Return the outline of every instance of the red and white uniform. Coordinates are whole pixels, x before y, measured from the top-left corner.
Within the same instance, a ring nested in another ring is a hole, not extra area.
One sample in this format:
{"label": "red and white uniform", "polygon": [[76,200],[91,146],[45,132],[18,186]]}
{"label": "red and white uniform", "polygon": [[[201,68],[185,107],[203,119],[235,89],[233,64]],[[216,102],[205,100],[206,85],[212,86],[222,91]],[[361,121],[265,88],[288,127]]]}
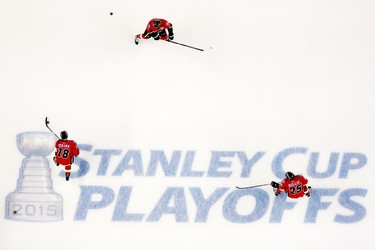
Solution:
{"label": "red and white uniform", "polygon": [[78,147],[75,141],[71,140],[63,140],[59,139],[58,141],[57,139],[55,146],[56,150],[55,153],[55,161],[60,164],[65,166],[65,170],[70,170],[70,167],[73,162],[73,157],[78,156],[80,152]]}
{"label": "red and white uniform", "polygon": [[306,194],[310,195],[309,194],[309,190],[307,186],[305,185],[309,182],[306,178],[301,175],[296,175],[293,180],[286,178],[281,181],[280,186],[279,188],[275,190],[275,193],[279,194],[280,193],[284,190],[290,198],[298,198],[302,197]]}
{"label": "red and white uniform", "polygon": [[[166,31],[168,30],[170,36],[171,30],[173,35],[173,27],[171,23],[164,19],[158,18],[152,18],[148,23],[144,33],[142,34],[137,35],[138,38],[147,39],[154,37],[154,38],[159,36],[160,34],[160,39],[163,40],[168,40],[168,35]],[[155,20],[159,20],[161,23],[162,24],[158,27],[155,27],[154,24]]]}

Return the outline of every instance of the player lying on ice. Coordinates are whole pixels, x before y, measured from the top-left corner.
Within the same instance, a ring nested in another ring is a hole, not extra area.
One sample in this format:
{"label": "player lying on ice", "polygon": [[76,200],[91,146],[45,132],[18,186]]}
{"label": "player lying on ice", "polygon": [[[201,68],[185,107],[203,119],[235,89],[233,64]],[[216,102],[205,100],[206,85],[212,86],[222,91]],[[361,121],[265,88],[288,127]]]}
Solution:
{"label": "player lying on ice", "polygon": [[286,172],[285,175],[286,177],[279,183],[273,181],[272,180],[271,185],[274,189],[275,195],[277,196],[284,191],[287,193],[288,197],[293,198],[299,198],[305,196],[310,197],[311,189],[311,187],[306,185],[309,182],[306,178],[301,175],[295,175],[291,172]]}

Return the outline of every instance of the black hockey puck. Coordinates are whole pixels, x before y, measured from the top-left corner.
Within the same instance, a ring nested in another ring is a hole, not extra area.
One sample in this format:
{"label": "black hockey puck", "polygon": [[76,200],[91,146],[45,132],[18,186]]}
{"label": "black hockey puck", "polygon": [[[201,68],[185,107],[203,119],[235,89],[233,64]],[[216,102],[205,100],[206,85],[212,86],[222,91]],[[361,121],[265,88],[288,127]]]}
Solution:
{"label": "black hockey puck", "polygon": [[110,12],[110,15],[113,15],[113,12]]}
{"label": "black hockey puck", "polygon": [[13,214],[17,214],[17,211],[15,210],[14,209]]}

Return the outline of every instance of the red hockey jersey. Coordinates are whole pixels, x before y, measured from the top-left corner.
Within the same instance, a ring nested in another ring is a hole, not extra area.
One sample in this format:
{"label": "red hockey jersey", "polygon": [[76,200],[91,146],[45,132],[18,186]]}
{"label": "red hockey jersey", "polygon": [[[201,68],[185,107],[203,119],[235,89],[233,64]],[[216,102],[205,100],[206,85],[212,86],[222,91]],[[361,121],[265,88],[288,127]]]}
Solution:
{"label": "red hockey jersey", "polygon": [[292,180],[286,179],[288,178],[283,179],[281,183],[280,184],[279,191],[283,190],[287,193],[288,197],[292,198],[296,198],[303,197],[307,189],[306,185],[308,182],[308,180],[304,177],[301,175],[296,175],[294,179]]}
{"label": "red hockey jersey", "polygon": [[56,162],[62,165],[70,165],[73,161],[73,157],[77,156],[80,152],[78,147],[75,141],[71,140],[57,140],[55,146],[56,150],[55,152]]}
{"label": "red hockey jersey", "polygon": [[[152,18],[147,25],[145,34],[146,33],[152,33],[164,30],[164,29],[168,29],[172,27],[172,24],[167,21],[168,20],[157,18]],[[161,24],[159,27],[155,27],[154,25],[154,21],[156,20],[160,20]]]}

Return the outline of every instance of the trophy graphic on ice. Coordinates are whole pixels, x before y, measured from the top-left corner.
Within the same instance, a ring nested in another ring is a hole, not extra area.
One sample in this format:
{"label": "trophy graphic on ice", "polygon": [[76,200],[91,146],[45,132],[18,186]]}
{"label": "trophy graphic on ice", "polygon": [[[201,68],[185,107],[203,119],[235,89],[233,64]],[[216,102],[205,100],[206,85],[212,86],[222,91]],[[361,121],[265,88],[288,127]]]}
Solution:
{"label": "trophy graphic on ice", "polygon": [[55,143],[55,138],[54,134],[45,132],[25,132],[17,135],[17,145],[19,150],[25,157],[22,162],[19,173],[16,190],[8,195],[6,199],[5,218],[10,220],[25,221],[38,221],[42,222],[55,221],[63,220],[63,200],[60,194],[56,193],[53,189],[53,185],[51,177],[51,171],[49,167],[49,161],[46,157],[53,152]]}

